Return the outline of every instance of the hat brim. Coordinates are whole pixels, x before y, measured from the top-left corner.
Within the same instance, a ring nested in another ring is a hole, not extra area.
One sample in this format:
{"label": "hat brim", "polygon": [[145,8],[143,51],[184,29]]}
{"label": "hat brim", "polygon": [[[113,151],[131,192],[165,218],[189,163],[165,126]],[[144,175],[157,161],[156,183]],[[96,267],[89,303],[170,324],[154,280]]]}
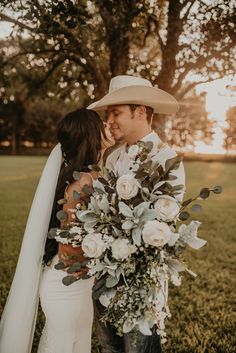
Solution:
{"label": "hat brim", "polygon": [[168,114],[172,114],[176,113],[179,109],[179,104],[173,96],[166,92],[160,89],[154,87],[138,86],[128,86],[119,89],[107,94],[100,100],[93,103],[88,106],[88,108],[96,111],[105,110],[110,106],[115,105],[137,104],[152,107],[155,113]]}

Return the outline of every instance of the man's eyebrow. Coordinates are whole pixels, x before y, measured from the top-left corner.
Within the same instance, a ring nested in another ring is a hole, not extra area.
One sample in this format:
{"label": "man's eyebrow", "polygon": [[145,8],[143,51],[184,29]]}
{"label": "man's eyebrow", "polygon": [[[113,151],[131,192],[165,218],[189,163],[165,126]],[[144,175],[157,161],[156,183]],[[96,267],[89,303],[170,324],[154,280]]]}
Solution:
{"label": "man's eyebrow", "polygon": [[111,108],[107,110],[108,113],[112,113],[118,111],[118,109],[116,108]]}

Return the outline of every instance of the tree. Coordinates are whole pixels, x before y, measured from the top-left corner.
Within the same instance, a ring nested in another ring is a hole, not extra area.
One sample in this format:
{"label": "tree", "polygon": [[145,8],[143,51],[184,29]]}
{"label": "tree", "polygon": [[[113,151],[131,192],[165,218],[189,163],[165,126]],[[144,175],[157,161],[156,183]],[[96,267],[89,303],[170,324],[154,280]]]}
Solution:
{"label": "tree", "polygon": [[225,131],[225,135],[224,146],[227,152],[231,151],[236,150],[236,106],[234,106],[228,109],[226,116],[226,121],[228,125],[228,127],[223,131]]}
{"label": "tree", "polygon": [[[115,75],[128,73],[149,78],[154,84],[171,93],[181,102],[192,89],[200,82],[208,82],[234,73],[236,67],[235,58],[236,54],[235,45],[236,34],[234,30],[235,16],[233,0],[217,0],[213,3],[201,0],[178,0],[174,1],[160,0],[103,0],[85,1],[72,0],[38,1],[2,0],[0,7],[0,19],[14,23],[16,28],[12,34],[17,47],[10,52],[2,49],[3,58],[0,67],[4,73],[10,67],[18,65],[27,67],[29,80],[26,80],[31,87],[30,94],[43,94],[48,95],[53,92],[57,97],[73,101],[83,94],[78,104],[86,104],[90,101],[101,97],[107,90],[110,77]],[[6,14],[6,10],[11,11],[13,15]]]}
{"label": "tree", "polygon": [[4,99],[0,99],[0,115],[2,123],[4,129],[1,135],[1,140],[7,139],[11,141],[12,153],[13,155],[20,150],[21,140],[23,132],[25,120],[25,107],[23,102],[20,96],[16,96],[13,101],[6,102]]}
{"label": "tree", "polygon": [[[64,82],[73,83],[72,76],[89,91],[89,83],[95,86],[94,96],[98,97],[104,94],[110,76],[121,74],[131,71],[149,77],[162,88],[175,95],[180,99],[197,84],[197,80],[183,87],[183,80],[186,80],[188,75],[198,75],[200,82],[206,82],[233,73],[235,69],[235,43],[236,35],[234,30],[235,16],[233,0],[217,0],[212,4],[199,0],[178,0],[174,1],[160,0],[153,1],[143,0],[125,0],[63,1],[59,0],[41,2],[37,0],[33,1],[3,0],[0,6],[0,10],[8,9],[22,13],[17,20],[3,13],[0,14],[0,19],[12,22],[17,26],[19,45],[19,51],[16,57],[27,57],[29,65],[34,66],[38,59],[45,70],[45,80],[60,67]],[[65,68],[65,60],[69,60],[69,70],[75,65],[72,75],[67,75]],[[27,31],[27,41],[21,34]]]}

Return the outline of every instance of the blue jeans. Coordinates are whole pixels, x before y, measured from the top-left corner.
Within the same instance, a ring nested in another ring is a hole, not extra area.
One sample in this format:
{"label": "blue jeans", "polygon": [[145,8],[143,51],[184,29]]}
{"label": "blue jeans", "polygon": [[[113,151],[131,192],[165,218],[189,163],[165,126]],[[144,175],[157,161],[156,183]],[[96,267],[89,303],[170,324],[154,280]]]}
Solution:
{"label": "blue jeans", "polygon": [[100,319],[101,315],[103,314],[104,308],[98,300],[94,300],[94,316],[96,335],[98,341],[101,347],[101,353],[161,353],[160,337],[157,333],[154,326],[152,330],[153,334],[149,336],[144,335],[138,331],[137,335],[137,339],[135,345],[132,341],[132,334],[128,333],[123,335],[122,337],[117,335],[115,328],[111,325],[107,323],[106,326]]}

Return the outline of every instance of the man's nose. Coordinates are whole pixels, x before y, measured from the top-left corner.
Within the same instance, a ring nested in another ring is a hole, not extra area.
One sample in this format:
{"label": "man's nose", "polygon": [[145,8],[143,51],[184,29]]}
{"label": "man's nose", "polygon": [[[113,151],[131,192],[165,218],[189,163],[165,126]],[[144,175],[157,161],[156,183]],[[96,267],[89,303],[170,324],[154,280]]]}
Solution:
{"label": "man's nose", "polygon": [[111,113],[109,113],[107,117],[107,120],[106,121],[108,125],[114,123],[113,114]]}

